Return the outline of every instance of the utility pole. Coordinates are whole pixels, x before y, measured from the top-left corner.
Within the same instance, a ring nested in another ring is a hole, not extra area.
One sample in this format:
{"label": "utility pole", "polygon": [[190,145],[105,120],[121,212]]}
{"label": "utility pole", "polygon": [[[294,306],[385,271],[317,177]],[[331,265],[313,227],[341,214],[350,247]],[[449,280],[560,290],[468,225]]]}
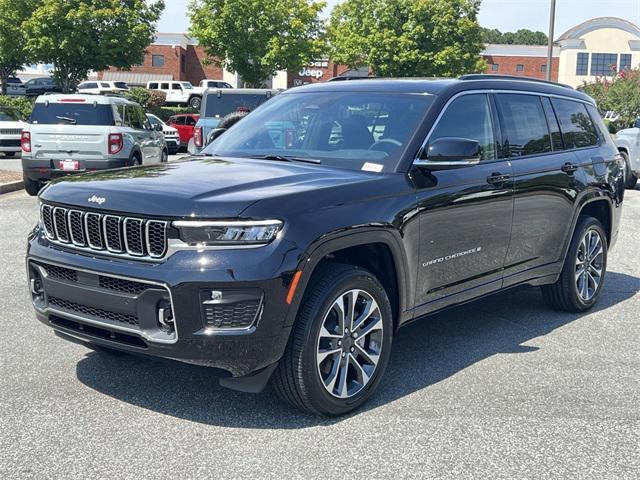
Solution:
{"label": "utility pole", "polygon": [[553,58],[554,36],[555,22],[556,0],[550,0],[550,16],[548,38],[548,46],[547,63],[546,78],[549,82],[552,77]]}

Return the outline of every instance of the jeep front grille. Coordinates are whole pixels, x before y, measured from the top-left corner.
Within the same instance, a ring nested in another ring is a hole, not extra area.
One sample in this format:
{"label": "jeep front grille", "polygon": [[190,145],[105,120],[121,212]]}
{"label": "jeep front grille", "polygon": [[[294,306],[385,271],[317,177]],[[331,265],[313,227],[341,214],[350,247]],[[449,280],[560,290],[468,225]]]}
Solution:
{"label": "jeep front grille", "polygon": [[130,217],[71,209],[43,204],[41,208],[41,219],[47,236],[50,240],[71,248],[141,258],[160,259],[167,253],[167,221]]}

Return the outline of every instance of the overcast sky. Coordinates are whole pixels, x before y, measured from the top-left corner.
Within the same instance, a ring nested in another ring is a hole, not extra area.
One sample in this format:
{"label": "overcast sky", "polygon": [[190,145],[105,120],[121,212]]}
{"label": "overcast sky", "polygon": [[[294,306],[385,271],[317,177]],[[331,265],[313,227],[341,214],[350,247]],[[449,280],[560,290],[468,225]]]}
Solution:
{"label": "overcast sky", "polygon": [[[482,26],[499,29],[503,31],[514,31],[520,28],[528,28],[534,30],[548,31],[549,0],[483,0],[480,12],[480,22]],[[557,0],[556,38],[564,31],[588,19],[601,16],[613,16],[620,17],[640,25],[640,0]],[[166,8],[158,27],[159,32],[182,32],[188,30],[188,20],[185,13],[188,0],[165,0]],[[332,7],[344,0],[327,0],[327,8],[324,15],[328,15]]]}

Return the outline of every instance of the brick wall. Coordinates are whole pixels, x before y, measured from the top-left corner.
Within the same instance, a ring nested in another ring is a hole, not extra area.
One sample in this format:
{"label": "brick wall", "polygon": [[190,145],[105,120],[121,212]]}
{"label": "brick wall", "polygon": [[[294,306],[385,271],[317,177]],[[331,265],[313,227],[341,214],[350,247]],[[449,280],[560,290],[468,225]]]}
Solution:
{"label": "brick wall", "polygon": [[[515,56],[498,56],[486,55],[483,57],[488,64],[487,73],[492,74],[497,74],[523,76],[541,79],[546,79],[546,73],[541,70],[542,65],[547,65],[547,57]],[[551,80],[558,81],[559,61],[559,57],[554,57],[552,63]],[[517,65],[524,65],[524,71],[517,71]],[[492,64],[498,64],[498,71],[492,69]]]}
{"label": "brick wall", "polygon": [[[167,45],[150,45],[147,49],[143,63],[139,65],[132,66],[129,71],[133,73],[139,73],[163,75],[171,75],[175,81],[189,81],[196,86],[204,78],[213,79],[223,79],[223,72],[221,68],[213,65],[203,65],[202,61],[206,58],[203,47],[188,45],[186,50],[179,46],[174,47]],[[164,55],[164,67],[154,67],[152,64],[153,55]],[[105,72],[98,72],[98,79],[102,79]],[[108,71],[119,71],[118,69],[111,67]],[[183,63],[181,66],[181,57]]]}

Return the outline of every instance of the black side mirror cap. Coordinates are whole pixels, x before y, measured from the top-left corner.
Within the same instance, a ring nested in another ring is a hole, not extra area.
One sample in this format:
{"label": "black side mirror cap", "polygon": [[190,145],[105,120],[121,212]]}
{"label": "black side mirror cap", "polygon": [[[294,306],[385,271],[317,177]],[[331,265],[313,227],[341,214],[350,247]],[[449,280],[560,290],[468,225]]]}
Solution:
{"label": "black side mirror cap", "polygon": [[480,162],[481,156],[481,149],[478,141],[465,138],[451,137],[443,137],[428,144],[424,149],[419,159],[414,162],[414,165],[432,170],[440,170],[460,168],[476,165]]}

